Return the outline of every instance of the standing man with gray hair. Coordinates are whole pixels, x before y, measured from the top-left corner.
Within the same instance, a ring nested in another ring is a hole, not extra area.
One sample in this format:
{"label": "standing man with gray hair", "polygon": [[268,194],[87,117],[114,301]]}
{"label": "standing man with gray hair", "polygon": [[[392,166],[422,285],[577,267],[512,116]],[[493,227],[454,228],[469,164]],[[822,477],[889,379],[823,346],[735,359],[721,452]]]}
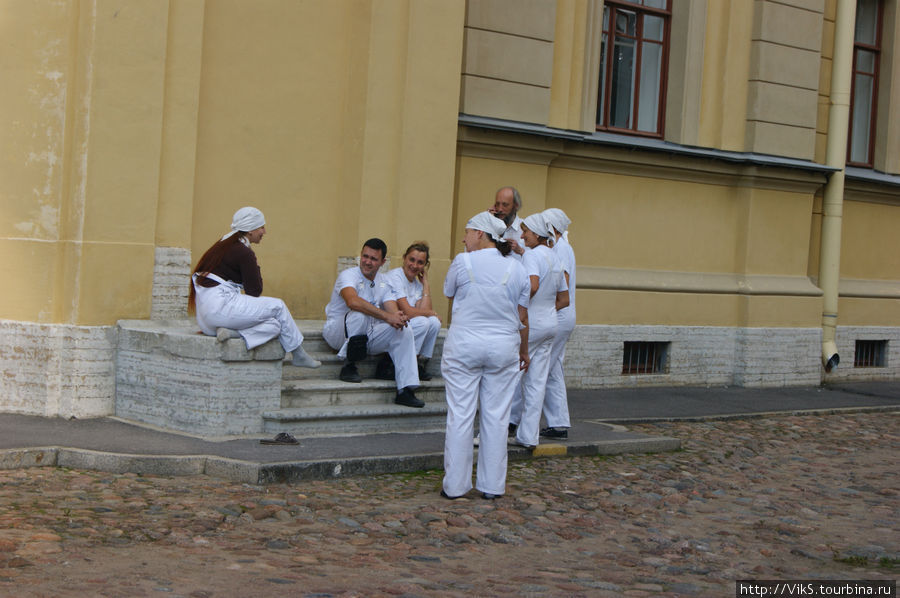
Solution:
{"label": "standing man with gray hair", "polygon": [[502,237],[511,242],[512,251],[520,260],[525,250],[521,237],[521,224],[523,220],[516,215],[522,206],[522,200],[518,190],[511,186],[501,187],[496,193],[494,206],[487,211],[505,222],[506,229]]}

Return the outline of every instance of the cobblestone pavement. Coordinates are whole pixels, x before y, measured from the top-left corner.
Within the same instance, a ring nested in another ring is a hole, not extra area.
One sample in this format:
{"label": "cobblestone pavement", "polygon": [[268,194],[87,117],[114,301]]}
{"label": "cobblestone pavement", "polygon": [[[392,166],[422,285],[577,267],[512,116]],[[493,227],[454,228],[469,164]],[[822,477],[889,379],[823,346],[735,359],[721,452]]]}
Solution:
{"label": "cobblestone pavement", "polygon": [[643,424],[632,430],[681,438],[685,449],[675,453],[588,458],[536,459],[511,465],[506,496],[490,503],[473,492],[467,500],[448,501],[439,497],[440,471],[259,487],[200,477],[148,477],[48,468],[0,471],[0,597],[185,596],[196,598],[242,596],[734,596],[735,579],[897,579],[899,542],[898,412],[817,416],[788,416],[696,423]]}

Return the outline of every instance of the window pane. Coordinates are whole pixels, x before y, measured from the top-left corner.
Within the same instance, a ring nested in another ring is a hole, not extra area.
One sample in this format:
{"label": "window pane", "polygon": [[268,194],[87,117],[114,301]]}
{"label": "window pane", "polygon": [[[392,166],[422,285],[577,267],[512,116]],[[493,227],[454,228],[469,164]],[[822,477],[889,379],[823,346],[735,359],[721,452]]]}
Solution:
{"label": "window pane", "polygon": [[663,41],[664,27],[664,19],[660,17],[647,15],[642,18],[644,18],[643,27],[643,39],[653,40],[661,42]]}
{"label": "window pane", "polygon": [[643,3],[644,5],[649,7],[662,9],[666,9],[667,0],[644,0]]}
{"label": "window pane", "polygon": [[873,52],[861,49],[857,49],[856,56],[855,70],[875,75],[875,68],[876,54]]}
{"label": "window pane", "polygon": [[600,64],[600,85],[596,121],[597,124],[602,126],[606,124],[604,119],[605,109],[606,85],[607,63],[607,33],[602,33]]}
{"label": "window pane", "polygon": [[855,41],[861,43],[875,45],[877,40],[877,0],[857,0],[857,8],[855,34]]}
{"label": "window pane", "polygon": [[856,74],[854,81],[853,111],[851,123],[851,139],[850,162],[869,164],[869,153],[871,122],[871,111],[873,92],[874,78],[866,75]]}
{"label": "window pane", "polygon": [[642,43],[642,50],[638,111],[638,124],[637,129],[640,131],[653,133],[657,132],[657,126],[659,106],[661,68],[662,58],[662,45],[653,43]]}
{"label": "window pane", "polygon": [[608,32],[609,30],[609,6],[603,6],[603,23],[602,30]]}
{"label": "window pane", "polygon": [[635,53],[634,40],[622,39],[615,42],[613,50],[612,78],[609,126],[624,128],[631,128],[633,107],[633,98],[635,67],[634,57]]}
{"label": "window pane", "polygon": [[636,14],[633,12],[622,10],[621,9],[616,11],[615,16],[615,25],[616,33],[631,36],[636,36]]}

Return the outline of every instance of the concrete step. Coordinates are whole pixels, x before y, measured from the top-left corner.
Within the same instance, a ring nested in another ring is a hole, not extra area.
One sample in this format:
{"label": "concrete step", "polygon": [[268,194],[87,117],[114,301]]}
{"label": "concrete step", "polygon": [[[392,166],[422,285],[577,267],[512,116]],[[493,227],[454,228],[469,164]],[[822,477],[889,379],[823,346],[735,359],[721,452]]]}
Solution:
{"label": "concrete step", "polygon": [[[314,369],[292,366],[289,360],[284,361],[282,376],[283,380],[299,380],[303,379],[310,380],[338,380],[341,369],[345,362],[332,351],[327,353],[317,352],[306,351],[311,356],[322,363],[322,367]],[[367,356],[367,358],[357,363],[358,371],[364,380],[374,378],[376,367],[381,355]],[[427,371],[433,377],[440,377],[440,359],[431,358],[427,366]]]}
{"label": "concrete step", "polygon": [[394,404],[396,385],[394,381],[373,379],[380,355],[370,356],[357,364],[364,381],[360,384],[339,381],[339,372],[344,363],[324,340],[321,333],[323,322],[298,320],[297,324],[304,336],[304,350],[323,364],[318,369],[298,368],[285,361],[282,376],[281,409],[262,413],[266,433],[288,432],[298,437],[315,437],[393,432],[439,432],[444,430],[446,423],[446,404],[443,381],[440,377],[440,355],[446,331],[442,331],[436,344],[434,357],[428,363],[428,371],[434,378],[430,381],[422,381],[415,395],[426,403],[425,408],[417,409]]}
{"label": "concrete step", "polygon": [[[365,379],[360,383],[350,383],[339,381],[336,376],[331,379],[304,379],[282,380],[282,409],[339,406],[367,406],[392,405],[397,391],[395,382],[385,380]],[[436,378],[430,381],[422,381],[419,388],[415,390],[416,396],[427,403],[445,403],[444,384],[443,379]]]}
{"label": "concrete step", "polygon": [[399,432],[412,433],[427,433],[444,431],[446,424],[446,402],[432,402],[419,409],[390,404],[350,405],[340,405],[324,407],[289,408],[263,412],[264,428],[267,433],[287,432],[300,438]]}

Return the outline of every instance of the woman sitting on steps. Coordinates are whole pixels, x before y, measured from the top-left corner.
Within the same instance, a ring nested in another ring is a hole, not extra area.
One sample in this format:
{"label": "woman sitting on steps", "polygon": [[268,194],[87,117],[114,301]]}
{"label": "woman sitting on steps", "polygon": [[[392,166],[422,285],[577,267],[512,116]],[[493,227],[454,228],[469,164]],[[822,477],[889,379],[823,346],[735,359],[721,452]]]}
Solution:
{"label": "woman sitting on steps", "polygon": [[234,214],[230,232],[208,249],[200,259],[192,274],[192,282],[189,295],[189,311],[195,311],[198,324],[204,334],[217,337],[219,341],[241,337],[245,340],[248,351],[278,336],[285,351],[292,354],[291,364],[316,369],[322,364],[308,355],[301,346],[303,337],[284,302],[280,299],[262,296],[262,278],[255,254],[249,245],[260,242],[266,232],[264,215],[254,207],[243,207]]}

